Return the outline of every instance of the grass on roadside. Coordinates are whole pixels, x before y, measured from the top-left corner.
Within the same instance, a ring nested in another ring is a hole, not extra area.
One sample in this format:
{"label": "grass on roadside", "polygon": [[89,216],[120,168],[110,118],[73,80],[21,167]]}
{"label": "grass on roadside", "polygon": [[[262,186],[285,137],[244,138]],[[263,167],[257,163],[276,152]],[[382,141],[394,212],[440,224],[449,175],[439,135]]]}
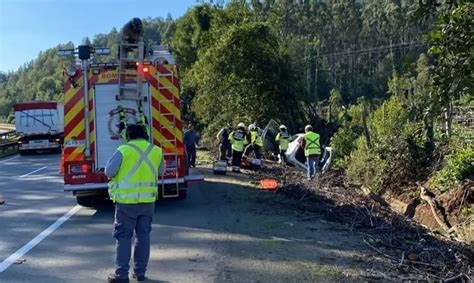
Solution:
{"label": "grass on roadside", "polygon": [[197,162],[198,162],[201,164],[212,164],[213,160],[211,156],[209,151],[207,150],[197,150],[196,155]]}

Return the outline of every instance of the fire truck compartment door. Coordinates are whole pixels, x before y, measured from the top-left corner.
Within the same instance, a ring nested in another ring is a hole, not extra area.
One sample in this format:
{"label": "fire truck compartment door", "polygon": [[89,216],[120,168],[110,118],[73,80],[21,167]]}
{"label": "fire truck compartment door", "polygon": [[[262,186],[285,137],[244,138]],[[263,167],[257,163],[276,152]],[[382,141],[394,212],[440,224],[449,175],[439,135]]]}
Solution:
{"label": "fire truck compartment door", "polygon": [[[133,124],[139,121],[140,118],[137,107],[137,101],[133,100],[123,100],[117,101],[116,96],[118,93],[118,84],[99,84],[94,86],[94,110],[95,132],[95,144],[96,166],[97,169],[105,168],[107,162],[119,146],[126,143],[119,131],[119,124],[120,122],[118,110],[119,105],[123,108],[126,114],[126,120],[127,124]],[[150,114],[150,104],[151,102],[148,83],[143,83],[142,97],[147,97],[147,100],[142,102],[143,111],[148,119],[150,134],[151,132],[151,124],[152,118]],[[126,84],[127,87],[134,87],[136,84]]]}

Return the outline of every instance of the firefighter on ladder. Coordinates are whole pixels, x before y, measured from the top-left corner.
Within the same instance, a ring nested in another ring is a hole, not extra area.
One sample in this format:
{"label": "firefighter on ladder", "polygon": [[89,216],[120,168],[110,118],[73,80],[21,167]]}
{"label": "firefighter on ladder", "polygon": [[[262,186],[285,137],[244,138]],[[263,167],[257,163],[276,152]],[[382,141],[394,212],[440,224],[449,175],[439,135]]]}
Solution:
{"label": "firefighter on ladder", "polygon": [[158,176],[165,172],[162,149],[146,141],[146,133],[143,126],[133,124],[126,127],[126,136],[128,143],[120,146],[108,162],[105,169],[105,173],[111,180],[109,184],[109,196],[115,204],[115,216],[113,236],[116,240],[116,271],[108,277],[108,282],[112,283],[129,282],[128,276],[131,254],[132,239],[135,232],[133,275],[138,281],[144,281],[150,254],[150,233],[155,204],[157,198]]}
{"label": "firefighter on ladder", "polygon": [[235,172],[240,172],[240,169],[244,148],[247,143],[246,129],[245,124],[241,122],[237,125],[237,130],[230,133],[229,138],[231,142],[232,148],[232,171]]}
{"label": "firefighter on ladder", "polygon": [[281,124],[279,128],[279,132],[276,136],[275,140],[277,143],[279,147],[279,161],[283,166],[286,165],[286,151],[288,150],[289,142],[290,135],[289,134],[286,126]]}
{"label": "firefighter on ladder", "polygon": [[[128,125],[126,118],[126,114],[122,106],[120,105],[116,107],[119,115],[119,132],[121,136],[124,140],[127,140],[126,135],[126,131],[125,131]],[[145,131],[146,135],[146,140],[149,140],[150,135],[149,130],[148,124],[148,120],[143,110],[142,105],[140,100],[137,104],[137,106],[139,114],[139,120],[136,124],[143,127]]]}

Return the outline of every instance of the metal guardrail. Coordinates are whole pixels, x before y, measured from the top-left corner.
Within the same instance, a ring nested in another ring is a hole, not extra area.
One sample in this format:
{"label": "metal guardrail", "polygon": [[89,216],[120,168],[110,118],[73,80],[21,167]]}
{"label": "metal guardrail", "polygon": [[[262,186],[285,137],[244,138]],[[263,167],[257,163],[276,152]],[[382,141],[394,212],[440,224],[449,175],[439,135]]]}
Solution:
{"label": "metal guardrail", "polygon": [[18,151],[18,142],[14,141],[10,141],[12,142],[0,143],[0,154],[2,155],[7,151],[11,149],[15,150],[13,151]]}
{"label": "metal guardrail", "polygon": [[0,134],[0,155],[4,155],[5,152],[11,150],[18,151],[18,143],[16,140],[16,132],[14,129],[1,133]]}
{"label": "metal guardrail", "polygon": [[11,130],[11,131],[0,133],[0,144],[2,144],[2,141],[7,141],[11,139],[15,138],[16,131],[15,130]]}

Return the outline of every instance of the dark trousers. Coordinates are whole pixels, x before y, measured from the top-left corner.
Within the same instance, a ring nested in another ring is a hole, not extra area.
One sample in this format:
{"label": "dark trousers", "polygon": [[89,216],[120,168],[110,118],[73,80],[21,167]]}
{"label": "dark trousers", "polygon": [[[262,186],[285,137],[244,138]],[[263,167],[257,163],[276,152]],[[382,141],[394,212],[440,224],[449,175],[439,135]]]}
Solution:
{"label": "dark trousers", "polygon": [[244,151],[244,155],[247,156],[253,151],[256,159],[261,159],[261,147],[257,145],[253,144],[249,144],[245,149]]}
{"label": "dark trousers", "polygon": [[231,145],[229,144],[221,143],[219,147],[219,159],[222,160],[228,160],[226,159],[232,157],[232,152]]}
{"label": "dark trousers", "polygon": [[282,164],[286,164],[286,150],[284,150],[280,149],[280,159],[282,163]]}
{"label": "dark trousers", "polygon": [[187,158],[188,165],[186,166],[191,167],[189,166],[195,167],[196,157],[196,148],[194,147],[190,147],[192,148],[186,148]]}
{"label": "dark trousers", "polygon": [[133,236],[135,232],[134,254],[133,252],[134,266],[134,272],[138,275],[145,275],[150,255],[150,238],[151,226],[154,213],[155,203],[137,204],[123,204],[117,203],[115,206],[115,218],[113,236],[116,240],[116,269],[115,273],[121,278],[126,278],[128,275],[130,264],[132,241]]}
{"label": "dark trousers", "polygon": [[232,155],[232,166],[235,167],[240,167],[241,165],[241,163],[243,152],[241,152],[233,150]]}

